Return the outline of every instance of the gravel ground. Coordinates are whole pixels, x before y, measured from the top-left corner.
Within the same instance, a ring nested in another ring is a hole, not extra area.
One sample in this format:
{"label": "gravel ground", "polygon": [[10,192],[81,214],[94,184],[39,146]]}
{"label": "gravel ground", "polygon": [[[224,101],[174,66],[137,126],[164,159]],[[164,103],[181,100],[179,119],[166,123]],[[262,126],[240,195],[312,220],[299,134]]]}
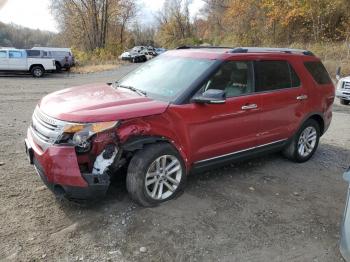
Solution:
{"label": "gravel ground", "polygon": [[34,79],[29,76],[0,76],[0,260],[19,261],[332,261],[342,261],[338,248],[340,220],[345,203],[346,185],[342,180],[342,174],[350,163],[350,107],[335,105],[333,122],[327,133],[321,140],[319,148],[312,160],[303,164],[296,164],[288,161],[276,154],[189,177],[185,193],[175,200],[154,208],[142,208],[135,205],[128,196],[122,179],[115,181],[105,200],[86,206],[57,201],[50,191],[46,188],[27,161],[24,153],[23,140],[37,101],[45,94],[63,88],[87,83],[113,81],[135,67],[129,64],[113,71],[82,75],[74,74],[49,75],[42,79]]}

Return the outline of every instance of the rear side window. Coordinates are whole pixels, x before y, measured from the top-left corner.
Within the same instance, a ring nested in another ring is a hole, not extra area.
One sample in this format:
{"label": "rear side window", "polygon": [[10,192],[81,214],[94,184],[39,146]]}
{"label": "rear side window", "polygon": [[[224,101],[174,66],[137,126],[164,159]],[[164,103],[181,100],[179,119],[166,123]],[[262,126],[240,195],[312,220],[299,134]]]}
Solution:
{"label": "rear side window", "polygon": [[40,51],[38,50],[26,50],[27,54],[27,56],[31,57],[35,57],[40,56]]}
{"label": "rear side window", "polygon": [[294,70],[287,61],[256,61],[255,64],[256,88],[256,91],[259,92],[269,91],[295,87],[300,87],[300,80],[298,76]]}
{"label": "rear side window", "polygon": [[306,68],[312,76],[317,83],[321,85],[325,84],[329,84],[333,82],[332,81],[327,71],[324,66],[321,62],[305,62],[304,64]]}
{"label": "rear side window", "polygon": [[0,51],[0,58],[7,58],[7,52],[5,51]]}

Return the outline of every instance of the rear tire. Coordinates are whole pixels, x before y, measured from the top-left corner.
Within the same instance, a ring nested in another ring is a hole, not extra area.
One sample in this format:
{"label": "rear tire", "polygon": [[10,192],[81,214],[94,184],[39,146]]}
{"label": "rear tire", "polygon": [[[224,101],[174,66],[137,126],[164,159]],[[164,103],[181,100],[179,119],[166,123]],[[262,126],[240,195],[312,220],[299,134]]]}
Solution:
{"label": "rear tire", "polygon": [[127,189],[132,199],[142,206],[147,207],[155,206],[161,203],[174,198],[182,192],[186,182],[186,171],[184,163],[179,153],[168,143],[161,143],[149,145],[140,150],[134,155],[129,164],[126,182]]}
{"label": "rear tire", "polygon": [[340,103],[343,105],[349,105],[350,101],[348,100],[340,99]]}
{"label": "rear tire", "polygon": [[60,63],[58,62],[55,63],[56,67],[56,72],[58,73],[62,71],[62,67]]}
{"label": "rear tire", "polygon": [[320,128],[318,122],[312,119],[308,119],[302,126],[292,139],[286,148],[282,152],[285,157],[295,162],[301,163],[309,160],[313,155],[317,149],[320,137]]}
{"label": "rear tire", "polygon": [[43,67],[41,66],[33,66],[31,69],[31,73],[33,77],[38,78],[42,77],[44,75],[45,71]]}

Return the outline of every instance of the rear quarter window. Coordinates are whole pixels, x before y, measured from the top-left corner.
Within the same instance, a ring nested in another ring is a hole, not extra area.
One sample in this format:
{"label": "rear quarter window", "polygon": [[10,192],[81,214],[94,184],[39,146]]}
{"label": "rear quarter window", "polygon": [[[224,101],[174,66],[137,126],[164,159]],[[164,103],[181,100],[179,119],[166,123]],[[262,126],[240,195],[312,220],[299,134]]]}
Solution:
{"label": "rear quarter window", "polygon": [[319,84],[322,85],[327,84],[331,84],[332,82],[332,81],[326,69],[322,63],[320,62],[305,62],[304,64],[306,68],[312,76],[315,81]]}

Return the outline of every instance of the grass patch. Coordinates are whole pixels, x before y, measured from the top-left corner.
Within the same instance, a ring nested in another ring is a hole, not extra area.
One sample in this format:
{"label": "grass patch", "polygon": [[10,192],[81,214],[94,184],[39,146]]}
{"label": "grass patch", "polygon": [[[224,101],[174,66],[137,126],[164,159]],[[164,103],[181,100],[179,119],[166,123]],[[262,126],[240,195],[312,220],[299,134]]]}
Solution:
{"label": "grass patch", "polygon": [[76,73],[84,74],[88,73],[92,73],[106,71],[107,71],[116,69],[125,63],[119,62],[104,62],[100,64],[92,64],[78,65],[71,69],[71,72]]}

